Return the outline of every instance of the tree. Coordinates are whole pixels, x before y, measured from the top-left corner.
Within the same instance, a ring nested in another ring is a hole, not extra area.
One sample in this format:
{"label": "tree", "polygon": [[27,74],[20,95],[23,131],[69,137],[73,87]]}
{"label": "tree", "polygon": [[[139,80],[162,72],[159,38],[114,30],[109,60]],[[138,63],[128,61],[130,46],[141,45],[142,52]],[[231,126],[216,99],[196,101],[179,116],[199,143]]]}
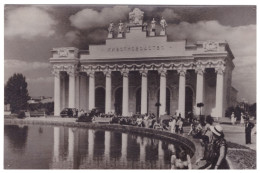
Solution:
{"label": "tree", "polygon": [[13,113],[17,113],[21,110],[25,110],[27,107],[27,101],[29,100],[29,96],[28,94],[26,78],[21,74],[17,73],[17,74],[15,73],[14,75],[9,78],[5,86],[4,91],[4,100],[5,104],[10,104],[11,112]]}

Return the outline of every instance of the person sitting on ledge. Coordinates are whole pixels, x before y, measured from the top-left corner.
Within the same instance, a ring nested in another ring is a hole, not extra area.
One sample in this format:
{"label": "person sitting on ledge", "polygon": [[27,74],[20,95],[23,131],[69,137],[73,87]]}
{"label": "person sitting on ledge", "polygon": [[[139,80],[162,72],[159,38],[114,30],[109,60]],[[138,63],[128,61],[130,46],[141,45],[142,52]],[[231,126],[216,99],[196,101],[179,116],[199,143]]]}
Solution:
{"label": "person sitting on ledge", "polygon": [[172,157],[171,155],[171,169],[192,169],[191,161],[190,156],[186,151],[187,150],[183,149],[181,146],[176,148],[176,153],[173,153]]}
{"label": "person sitting on ledge", "polygon": [[212,132],[213,136],[212,146],[212,150],[210,156],[210,160],[212,160],[212,164],[210,169],[226,169],[228,168],[226,159],[227,151],[227,143],[225,139],[224,138],[223,128],[219,125],[217,124],[215,127],[211,126],[210,128]]}
{"label": "person sitting on ledge", "polygon": [[160,120],[158,118],[157,121],[154,123],[153,128],[153,129],[162,130],[163,130],[163,129],[160,124]]}

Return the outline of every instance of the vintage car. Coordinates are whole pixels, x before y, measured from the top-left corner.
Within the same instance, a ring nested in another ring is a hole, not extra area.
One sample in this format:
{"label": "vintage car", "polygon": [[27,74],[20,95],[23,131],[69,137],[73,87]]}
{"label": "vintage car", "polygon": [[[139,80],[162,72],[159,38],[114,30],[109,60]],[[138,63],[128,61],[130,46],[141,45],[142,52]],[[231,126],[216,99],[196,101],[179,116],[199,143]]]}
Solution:
{"label": "vintage car", "polygon": [[78,115],[78,110],[75,108],[65,108],[61,111],[60,116],[63,117],[77,117],[78,116],[77,113]]}

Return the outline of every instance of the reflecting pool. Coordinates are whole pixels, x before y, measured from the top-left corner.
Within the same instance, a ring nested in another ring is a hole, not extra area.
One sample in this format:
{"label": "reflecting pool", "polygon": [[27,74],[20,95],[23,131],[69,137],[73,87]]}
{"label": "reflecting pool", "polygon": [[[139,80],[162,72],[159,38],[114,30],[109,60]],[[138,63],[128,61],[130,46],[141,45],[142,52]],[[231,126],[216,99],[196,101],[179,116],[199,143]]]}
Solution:
{"label": "reflecting pool", "polygon": [[4,130],[4,168],[7,169],[170,169],[170,161],[171,155],[175,150],[176,144],[172,144],[158,139],[141,136],[134,134],[123,133],[115,131],[108,131],[80,128],[61,127],[51,126],[28,125],[24,126],[10,125],[5,125]]}

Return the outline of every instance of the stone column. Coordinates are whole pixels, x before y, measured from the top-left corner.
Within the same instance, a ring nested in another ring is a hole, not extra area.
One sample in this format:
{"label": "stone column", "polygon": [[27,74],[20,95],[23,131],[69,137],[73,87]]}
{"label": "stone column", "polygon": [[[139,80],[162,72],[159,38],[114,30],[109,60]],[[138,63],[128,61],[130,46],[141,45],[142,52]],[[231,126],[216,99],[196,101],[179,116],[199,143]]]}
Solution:
{"label": "stone column", "polygon": [[148,72],[147,70],[144,70],[140,71],[140,73],[142,77],[142,81],[141,94],[141,114],[146,114],[147,112],[147,76]]}
{"label": "stone column", "polygon": [[75,91],[76,91],[75,95],[76,99],[75,100],[75,105],[77,106],[75,106],[78,110],[80,106],[80,98],[79,100],[80,94],[80,84],[79,86],[80,80],[80,75],[77,75],[75,79],[76,80],[75,83],[76,81],[75,87],[76,87]]}
{"label": "stone column", "polygon": [[60,80],[60,71],[53,71],[54,77],[55,75],[54,80],[54,116],[60,116],[61,109],[60,100],[61,102],[61,98],[60,91],[61,93]]}
{"label": "stone column", "polygon": [[72,70],[74,71],[70,71],[68,72],[69,76],[69,107],[72,108],[76,108],[76,94],[75,90],[76,86],[75,87],[76,83],[76,75],[77,77],[76,71]]}
{"label": "stone column", "polygon": [[129,99],[129,80],[128,76],[129,72],[128,70],[125,70],[121,72],[123,76],[123,98],[122,111],[122,115],[124,116],[128,116],[129,112],[128,109],[129,103],[128,105]]}
{"label": "stone column", "polygon": [[179,92],[178,107],[178,112],[177,110],[178,115],[177,115],[178,117],[180,112],[182,118],[185,118],[185,91],[186,79],[185,74],[186,76],[186,70],[182,69],[180,70],[178,70],[179,76]]}
{"label": "stone column", "polygon": [[63,74],[61,76],[61,110],[65,108],[66,106],[66,76],[67,75]]}
{"label": "stone column", "polygon": [[89,110],[93,110],[91,109],[95,108],[95,72],[93,71],[91,71],[87,73],[89,77]]}
{"label": "stone column", "polygon": [[104,71],[104,73],[106,77],[106,94],[105,98],[106,96],[105,101],[105,113],[107,113],[111,112],[111,71],[107,70],[108,71]]}
{"label": "stone column", "polygon": [[164,115],[166,111],[166,78],[167,70],[165,69],[161,69],[158,71],[160,75],[160,103],[161,105],[159,111],[159,116]]}
{"label": "stone column", "polygon": [[199,115],[200,113],[200,108],[198,107],[197,106],[198,103],[203,103],[204,91],[204,68],[197,68],[195,71],[197,74],[196,92],[196,115]]}
{"label": "stone column", "polygon": [[224,78],[224,68],[220,67],[216,69],[215,70],[217,74],[216,89],[216,105],[214,109],[212,111],[212,116],[217,118],[219,117],[223,117],[223,94]]}

